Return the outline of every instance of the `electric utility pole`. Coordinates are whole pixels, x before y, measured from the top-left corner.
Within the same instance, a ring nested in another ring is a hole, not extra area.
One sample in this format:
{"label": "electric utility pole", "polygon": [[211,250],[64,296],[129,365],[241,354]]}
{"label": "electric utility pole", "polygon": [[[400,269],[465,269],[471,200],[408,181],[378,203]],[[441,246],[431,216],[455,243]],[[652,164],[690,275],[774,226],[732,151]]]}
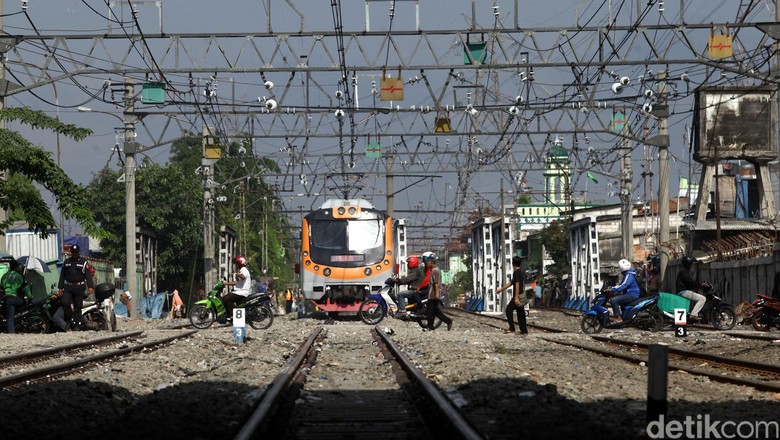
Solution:
{"label": "electric utility pole", "polygon": [[210,127],[204,125],[203,130],[203,152],[201,166],[201,174],[203,185],[203,228],[204,250],[204,264],[205,288],[209,289],[215,284],[217,277],[217,267],[215,263],[215,240],[214,236],[215,226],[215,203],[213,190],[215,185],[213,179],[213,165],[217,160],[209,157],[208,151],[216,142]]}
{"label": "electric utility pole", "polygon": [[[137,260],[138,256],[136,238],[136,213],[135,190],[135,155],[137,148],[135,139],[134,86],[133,79],[126,77],[124,84],[124,111],[123,115],[124,129],[123,147],[125,155],[125,176],[126,202],[126,271],[127,289],[136,301],[142,297],[143,293],[139,290],[137,274]],[[138,318],[138,313],[137,307],[129,307],[129,318]]]}
{"label": "electric utility pole", "polygon": [[[621,158],[621,188],[620,193],[621,205],[621,228],[623,239],[622,253],[623,257],[633,262],[633,217],[632,194],[632,183],[633,179],[631,155],[630,141],[624,137],[620,142],[621,146],[620,150]],[[629,130],[626,124],[624,133]]]}
{"label": "electric utility pole", "polygon": [[[669,241],[669,163],[668,154],[669,144],[668,123],[667,84],[668,76],[666,70],[658,72],[658,101],[657,101],[654,114],[659,117],[659,132],[658,136],[659,154],[659,201],[658,205],[659,213],[659,245],[662,246]],[[663,281],[665,271],[669,258],[667,252],[661,252],[660,259],[660,276]]]}

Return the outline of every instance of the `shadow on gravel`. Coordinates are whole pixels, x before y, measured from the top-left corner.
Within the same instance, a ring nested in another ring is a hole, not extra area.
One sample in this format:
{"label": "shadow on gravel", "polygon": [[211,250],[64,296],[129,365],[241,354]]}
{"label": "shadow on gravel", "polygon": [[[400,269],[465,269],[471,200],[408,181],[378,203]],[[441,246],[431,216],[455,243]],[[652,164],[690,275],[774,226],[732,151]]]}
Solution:
{"label": "shadow on gravel", "polygon": [[[243,384],[215,381],[194,383],[164,388],[139,399],[120,387],[94,382],[67,381],[36,384],[0,391],[0,428],[5,438],[105,440],[136,439],[228,439],[235,433],[237,422],[261,394]],[[603,400],[595,402],[580,402],[561,396],[554,385],[543,385],[530,380],[508,380],[478,380],[456,390],[449,390],[450,399],[461,404],[461,410],[478,430],[491,439],[585,439],[589,438],[610,439],[645,438],[645,402],[625,400]],[[695,403],[682,400],[670,402],[668,418],[683,421],[687,415],[695,421],[698,415],[709,414],[712,421],[777,421],[778,403],[762,401],[729,401],[727,396],[721,396],[719,403]],[[391,391],[346,390],[340,393],[368,402],[392,401]],[[373,438],[371,429],[356,433],[348,433],[342,420],[334,420],[332,425],[322,429],[327,432],[344,434],[334,438]],[[368,409],[377,415],[393,409],[379,407]],[[379,418],[376,423],[386,423],[387,418]],[[294,421],[301,424],[304,420],[293,417]],[[297,403],[307,404],[306,398]],[[644,384],[644,377],[636,379]]]}
{"label": "shadow on gravel", "polygon": [[[253,402],[260,396],[260,392],[245,385],[227,382],[202,382],[168,387],[139,398],[120,387],[89,381],[63,381],[34,384],[0,391],[0,430],[4,439],[65,439],[95,440],[144,439],[217,439],[230,438],[238,424],[232,420],[250,410]],[[150,388],[157,385],[150,382]]]}
{"label": "shadow on gravel", "polygon": [[[554,384],[541,384],[531,380],[514,380],[479,380],[451,392],[450,398],[461,397],[468,403],[460,409],[477,428],[491,439],[515,439],[530,436],[535,439],[579,439],[675,438],[705,438],[696,435],[695,426],[691,437],[685,435],[660,437],[655,434],[665,435],[662,431],[654,431],[648,436],[646,417],[646,402],[626,399],[613,399],[583,402],[562,396]],[[703,420],[705,415],[709,415],[711,421],[733,421],[737,423],[744,421],[777,421],[779,403],[764,401],[730,401],[727,396],[712,396],[722,401],[709,403],[689,402],[684,400],[670,400],[665,421],[674,420],[684,422],[687,415],[692,421]],[[637,377],[637,386],[646,387],[646,377]],[[670,399],[673,390],[669,390]],[[732,427],[730,433],[735,433]],[[760,436],[751,438],[766,438]]]}

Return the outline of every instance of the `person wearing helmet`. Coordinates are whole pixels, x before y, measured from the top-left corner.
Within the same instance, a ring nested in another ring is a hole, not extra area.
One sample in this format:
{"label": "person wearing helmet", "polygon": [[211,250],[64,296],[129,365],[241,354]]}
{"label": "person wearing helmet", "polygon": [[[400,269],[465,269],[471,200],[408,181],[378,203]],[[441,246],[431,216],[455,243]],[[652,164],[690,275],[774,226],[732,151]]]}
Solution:
{"label": "person wearing helmet", "polygon": [[436,257],[434,253],[430,253],[422,258],[426,266],[430,271],[429,277],[430,281],[430,286],[428,294],[429,298],[427,309],[427,328],[430,332],[434,330],[433,326],[435,317],[441,319],[447,326],[447,331],[451,330],[453,323],[452,319],[443,313],[443,304],[441,300],[442,290],[441,273],[436,264]]}
{"label": "person wearing helmet", "polygon": [[238,302],[243,300],[252,293],[251,276],[247,266],[247,261],[244,256],[239,255],[232,260],[235,265],[237,270],[235,276],[236,281],[232,282],[226,282],[225,285],[234,287],[232,291],[221,298],[226,309],[225,319],[232,319],[233,310]]}
{"label": "person wearing helmet", "polygon": [[697,262],[696,258],[685,255],[681,261],[681,267],[677,274],[676,283],[676,288],[677,294],[686,298],[695,303],[689,315],[688,320],[694,322],[698,320],[698,314],[706,303],[706,297],[696,292],[697,289],[709,287],[707,283],[700,282],[691,275],[691,271],[693,264]]}
{"label": "person wearing helmet", "polygon": [[409,256],[406,260],[407,266],[409,270],[407,276],[398,278],[394,276],[393,280],[395,284],[403,285],[407,285],[407,290],[401,292],[398,297],[398,301],[399,313],[403,316],[406,311],[406,303],[407,299],[416,305],[420,304],[421,299],[417,289],[422,282],[425,276],[424,268],[419,263],[419,258],[415,256]]}
{"label": "person wearing helmet", "polygon": [[423,268],[424,277],[421,283],[417,288],[417,292],[421,298],[427,298],[430,287],[430,267],[424,263],[429,259],[435,260],[435,253],[428,251],[423,253],[421,257],[421,261]]}
{"label": "person wearing helmet", "polygon": [[622,275],[622,281],[618,286],[614,286],[607,289],[609,291],[621,293],[610,300],[613,311],[613,315],[616,323],[621,323],[622,319],[621,306],[628,304],[640,297],[640,287],[636,278],[636,272],[632,267],[631,263],[626,259],[622,259],[617,263]]}

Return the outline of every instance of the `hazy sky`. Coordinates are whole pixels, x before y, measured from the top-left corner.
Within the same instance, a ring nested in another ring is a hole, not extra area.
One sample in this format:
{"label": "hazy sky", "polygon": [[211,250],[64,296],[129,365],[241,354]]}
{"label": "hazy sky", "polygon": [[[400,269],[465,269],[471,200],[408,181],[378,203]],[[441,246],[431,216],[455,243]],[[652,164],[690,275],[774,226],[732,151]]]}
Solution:
{"label": "hazy sky", "polygon": [[[612,17],[618,25],[631,25],[647,1],[517,1],[519,17],[515,18],[515,1],[421,0],[419,7],[419,26],[423,29],[465,29],[471,25],[473,6],[478,27],[490,29],[495,25],[494,4],[498,6],[499,18],[504,27],[511,27],[517,21],[521,28],[560,27],[575,25],[602,26]],[[75,108],[82,105],[121,116],[121,108],[89,98],[88,93],[99,94],[103,81],[122,82],[121,74],[79,76],[56,82],[56,97],[51,84],[32,91],[48,103],[28,92],[7,98],[6,106],[29,106],[60,117],[64,121],[93,129],[96,133],[80,143],[61,138],[62,168],[80,183],[87,183],[95,172],[106,165],[116,167],[116,156],[110,159],[114,145],[118,142],[115,128],[122,126],[119,119],[108,115],[79,113]],[[259,33],[268,31],[268,2],[243,0],[216,1],[196,0],[161,0],[161,14],[154,2],[137,2],[138,20],[145,35],[162,31],[166,33]],[[123,34],[123,27],[106,19],[112,11],[112,21],[124,23],[129,33],[135,26],[126,1],[110,10],[104,0],[32,0],[27,3],[27,15],[21,13],[21,1],[3,2],[4,30],[10,34],[31,35],[36,34],[78,35]],[[284,33],[315,30],[332,31],[334,22],[330,2],[296,0],[291,2],[272,0],[270,6],[271,26],[274,32]],[[413,185],[415,179],[397,180],[395,190],[411,184],[410,188],[396,196],[395,209],[414,209],[419,205],[426,211],[445,211],[453,207],[458,175],[450,172],[429,186]],[[673,112],[681,114],[670,119],[672,146],[671,188],[676,189],[676,178],[688,174],[685,127],[692,124],[690,113],[691,99],[674,103]],[[684,17],[687,23],[733,22],[740,11],[738,1],[685,1]],[[498,181],[512,175],[487,171],[473,173],[471,194],[464,208],[473,209],[483,202],[498,208]],[[222,75],[218,81],[220,97],[232,97],[242,105],[248,105],[264,93],[261,78],[241,79],[232,91],[228,75]],[[618,203],[613,180],[604,175],[597,184],[584,178],[577,179],[576,189],[581,195],[586,189],[590,199]],[[538,69],[536,86],[539,93],[553,94],[566,81],[571,81],[571,69]],[[365,3],[361,1],[342,1],[344,32],[363,30],[365,26]],[[414,30],[417,23],[415,2],[397,1],[392,30]],[[679,22],[680,1],[666,1],[662,12],[654,5],[642,23],[647,25]],[[387,30],[390,26],[388,8],[392,2],[370,2],[370,30]],[[367,184],[361,195],[370,198],[378,207],[384,207],[384,177],[380,176]],[[643,150],[641,146],[634,146],[634,198],[643,197],[644,182],[639,178]],[[52,133],[26,132],[29,137],[49,151],[57,152],[57,138]],[[285,142],[257,140],[254,146],[257,155],[277,154]],[[39,42],[18,45],[26,62],[47,51]],[[290,209],[322,202],[295,197],[302,187],[282,196]],[[775,13],[764,4],[748,16],[747,21],[770,21]],[[597,148],[610,149],[617,141],[609,134],[588,140]],[[409,85],[404,106],[427,103],[417,99],[421,85]],[[522,90],[522,83],[503,81],[501,95],[513,96]],[[620,74],[636,78],[644,74],[645,66],[620,66]],[[370,77],[359,78],[361,103],[369,102]],[[165,163],[169,151],[163,147],[146,152],[153,161]],[[529,186],[538,191],[543,187],[541,172],[528,172]],[[158,61],[172,58],[161,51],[164,42],[151,43],[153,58]],[[339,151],[332,144],[312,144],[311,154]],[[447,222],[446,216],[429,214],[411,220],[419,222]],[[83,54],[90,49],[82,43],[68,40],[69,49]],[[706,73],[702,66],[692,66],[691,79],[703,79]],[[674,37],[667,33],[651,33],[657,44]],[[183,74],[170,74],[169,80],[184,85],[188,78]],[[9,53],[9,68],[19,72],[18,57]],[[324,74],[323,89],[336,89],[335,81]],[[209,74],[199,73],[193,76],[200,86],[208,81]],[[219,56],[210,56],[201,67],[220,63]],[[134,53],[127,64],[137,67],[143,65]],[[278,84],[283,84],[286,74],[269,75]],[[454,136],[450,140],[453,146],[465,142],[462,137]],[[564,146],[572,146],[573,137],[563,135]],[[150,140],[140,130],[138,139],[143,145]],[[653,199],[657,197],[657,178],[650,192]],[[53,64],[48,70],[56,77],[59,67]],[[671,65],[670,70],[682,73],[683,67]],[[706,47],[706,41],[692,42],[700,48]],[[310,64],[323,63],[328,60],[310,59]],[[161,126],[161,121],[146,121],[152,126]],[[609,82],[599,85],[609,91]],[[508,180],[505,189],[510,191],[512,184]],[[123,61],[119,52],[114,61]],[[524,148],[520,141],[513,149]],[[587,53],[590,48],[576,48]],[[294,91],[288,101],[295,101]],[[298,60],[283,60],[292,64]],[[51,105],[56,101],[62,108]]]}

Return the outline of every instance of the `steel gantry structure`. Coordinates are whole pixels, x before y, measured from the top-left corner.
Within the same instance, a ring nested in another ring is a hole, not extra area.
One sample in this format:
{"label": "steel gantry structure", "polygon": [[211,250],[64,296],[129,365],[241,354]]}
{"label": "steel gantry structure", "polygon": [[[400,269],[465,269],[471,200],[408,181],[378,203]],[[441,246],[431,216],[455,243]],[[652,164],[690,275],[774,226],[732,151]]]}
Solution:
{"label": "steel gantry structure", "polygon": [[[580,10],[581,1],[555,25],[538,27],[520,1],[462,2],[470,11],[430,9],[418,2],[360,0],[334,1],[323,12],[298,0],[257,2],[265,7],[265,24],[253,29],[198,33],[178,29],[168,15],[175,0],[152,2],[134,1],[109,3],[108,17],[95,14],[93,23],[108,22],[105,32],[61,33],[46,32],[6,33],[13,45],[7,53],[5,97],[45,94],[43,86],[64,81],[76,82],[87,97],[105,102],[106,110],[122,99],[113,97],[112,88],[127,78],[161,84],[165,91],[164,105],[137,105],[133,111],[139,151],[169,144],[184,133],[200,133],[204,125],[213,125],[223,144],[239,138],[251,142],[253,155],[274,159],[282,172],[259,171],[247,177],[265,179],[281,191],[315,197],[334,193],[328,180],[338,177],[344,193],[354,196],[368,186],[376,189],[374,195],[391,196],[382,179],[422,174],[453,176],[458,190],[427,208],[428,212],[463,210],[473,196],[473,177],[487,172],[511,182],[514,195],[529,190],[527,180],[542,169],[549,145],[563,138],[572,159],[573,189],[586,170],[609,179],[620,174],[624,144],[659,146],[662,161],[668,148],[683,149],[671,140],[665,127],[691,123],[691,92],[701,84],[741,83],[772,84],[778,82],[772,65],[777,33],[771,17],[754,2],[742,2],[731,11],[692,9],[690,1],[612,1]],[[733,54],[725,58],[712,58],[708,46],[711,35],[726,32],[733,38]],[[388,77],[401,77],[406,96],[403,101],[381,101],[381,81]],[[389,23],[371,16],[370,3],[390,5]],[[425,14],[446,15],[461,25],[428,27],[433,18]],[[614,129],[614,114],[623,114],[631,127],[620,131]],[[157,19],[139,20],[138,10],[155,6]],[[463,215],[448,216],[453,231],[464,223]],[[378,143],[380,155],[367,154],[367,144]],[[132,18],[118,20],[122,9]],[[665,91],[659,102],[660,81]],[[277,19],[286,13],[292,20]]]}

